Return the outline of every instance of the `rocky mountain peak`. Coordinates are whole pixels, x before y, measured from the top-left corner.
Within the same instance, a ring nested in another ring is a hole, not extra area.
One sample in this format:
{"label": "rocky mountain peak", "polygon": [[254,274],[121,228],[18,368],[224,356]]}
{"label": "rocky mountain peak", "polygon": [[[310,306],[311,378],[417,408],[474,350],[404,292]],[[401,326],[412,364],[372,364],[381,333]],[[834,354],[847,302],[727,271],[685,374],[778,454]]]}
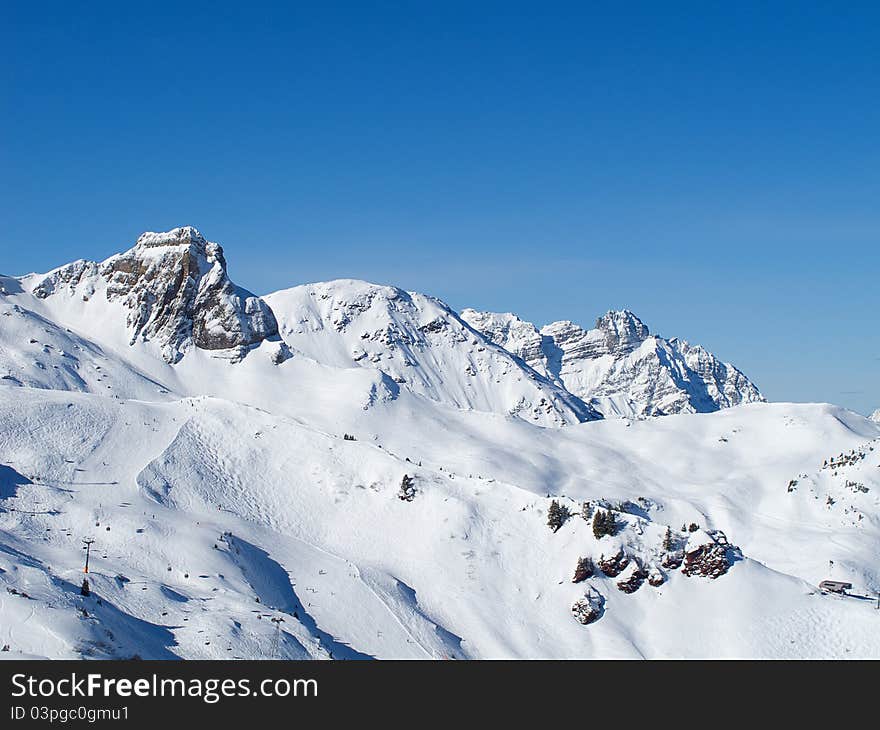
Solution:
{"label": "rocky mountain peak", "polygon": [[145,232],[138,237],[135,248],[154,248],[170,246],[183,246],[194,245],[205,251],[209,243],[196,228],[189,226],[183,226],[164,232]]}
{"label": "rocky mountain peak", "polygon": [[178,362],[189,345],[205,350],[233,350],[232,360],[240,359],[254,345],[278,334],[277,322],[271,310],[263,300],[231,282],[226,272],[226,263],[221,245],[206,240],[195,227],[185,226],[165,232],[146,232],[139,237],[134,247],[101,263],[78,261],[54,271],[36,283],[32,290],[36,296],[43,299],[62,291],[78,295],[87,301],[103,288],[107,301],[120,303],[127,312],[126,323],[130,332],[130,345],[138,341],[155,341],[160,345],[163,358],[170,363]]}
{"label": "rocky mountain peak", "polygon": [[629,310],[610,311],[597,319],[595,328],[588,330],[568,320],[552,322],[537,331],[534,326],[510,314],[498,314],[465,310],[462,317],[493,341],[521,357],[533,368],[608,416],[615,415],[635,416],[710,411],[742,403],[764,400],[757,388],[736,368],[720,361],[705,349],[675,338],[668,340],[652,335],[646,325]]}
{"label": "rocky mountain peak", "polygon": [[610,311],[598,318],[596,322],[596,328],[604,333],[605,344],[608,351],[613,354],[625,354],[633,351],[645,340],[650,336],[649,328],[634,314],[628,310]]}

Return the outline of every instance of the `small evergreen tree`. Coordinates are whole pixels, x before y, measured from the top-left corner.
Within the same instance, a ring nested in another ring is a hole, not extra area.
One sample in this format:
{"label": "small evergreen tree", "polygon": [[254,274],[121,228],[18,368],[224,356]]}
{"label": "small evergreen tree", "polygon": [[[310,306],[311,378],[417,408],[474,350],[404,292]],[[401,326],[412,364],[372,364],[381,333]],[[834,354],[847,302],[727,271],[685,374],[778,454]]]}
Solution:
{"label": "small evergreen tree", "polygon": [[617,530],[617,520],[615,514],[610,509],[606,513],[606,534],[613,536]]}
{"label": "small evergreen tree", "polygon": [[593,510],[593,506],[591,501],[588,500],[583,503],[582,508],[581,515],[583,519],[588,521],[592,518]]}
{"label": "small evergreen tree", "polygon": [[671,529],[667,526],[666,531],[663,542],[663,551],[670,552],[674,549],[674,545],[671,533]]}
{"label": "small evergreen tree", "polygon": [[548,519],[547,524],[554,533],[562,526],[570,514],[567,507],[560,505],[558,501],[554,499],[551,503],[548,513]]}
{"label": "small evergreen tree", "polygon": [[398,495],[401,500],[406,501],[413,501],[415,494],[414,479],[407,474],[404,474],[401,484],[399,493]]}

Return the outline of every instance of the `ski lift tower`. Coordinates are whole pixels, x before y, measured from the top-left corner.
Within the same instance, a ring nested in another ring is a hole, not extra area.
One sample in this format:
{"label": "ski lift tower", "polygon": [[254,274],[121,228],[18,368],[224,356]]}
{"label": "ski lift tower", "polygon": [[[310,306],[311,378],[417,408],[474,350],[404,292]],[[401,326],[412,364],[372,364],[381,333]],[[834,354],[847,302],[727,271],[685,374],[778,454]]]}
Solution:
{"label": "ski lift tower", "polygon": [[276,626],[276,630],[274,634],[272,648],[272,652],[273,656],[280,658],[279,655],[281,633],[281,625],[284,621],[284,617],[272,617],[271,620]]}
{"label": "ski lift tower", "polygon": [[[86,554],[85,566],[83,572],[86,576],[89,572],[89,567],[90,547],[95,542],[95,538],[83,538],[82,540]],[[85,576],[81,588],[81,595],[88,597],[90,594],[90,588],[88,579]]]}

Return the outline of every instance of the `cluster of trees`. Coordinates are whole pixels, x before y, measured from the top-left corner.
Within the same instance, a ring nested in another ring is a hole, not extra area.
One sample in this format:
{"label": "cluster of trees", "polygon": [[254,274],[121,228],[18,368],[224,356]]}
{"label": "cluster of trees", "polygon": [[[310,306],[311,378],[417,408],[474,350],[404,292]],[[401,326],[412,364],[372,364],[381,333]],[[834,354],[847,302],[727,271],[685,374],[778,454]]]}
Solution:
{"label": "cluster of trees", "polygon": [[349,441],[355,441],[357,440],[354,435],[349,434],[345,433],[343,437],[344,440]]}
{"label": "cluster of trees", "polygon": [[612,536],[615,534],[617,527],[616,517],[611,510],[607,510],[597,509],[593,516],[592,528],[594,536],[599,539],[606,535]]}
{"label": "cluster of trees", "polygon": [[554,533],[561,527],[570,516],[570,511],[566,506],[560,505],[558,501],[554,499],[551,503],[548,513],[548,519],[547,524]]}

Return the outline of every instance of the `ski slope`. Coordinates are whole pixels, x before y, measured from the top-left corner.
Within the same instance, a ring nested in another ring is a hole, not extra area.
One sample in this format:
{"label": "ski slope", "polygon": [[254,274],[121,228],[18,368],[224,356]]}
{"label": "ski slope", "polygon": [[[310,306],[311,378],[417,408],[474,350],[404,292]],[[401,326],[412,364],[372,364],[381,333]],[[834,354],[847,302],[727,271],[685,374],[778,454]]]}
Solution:
{"label": "ski slope", "polygon": [[[787,476],[822,467],[811,454],[853,449],[878,437],[876,425],[829,406],[758,404],[709,415],[684,415],[642,422],[602,421],[559,430],[539,429],[519,421],[437,408],[435,432],[414,429],[428,409],[417,403],[399,420],[395,404],[351,426],[357,441],[256,408],[205,396],[161,404],[8,386],[0,389],[5,424],[0,442],[4,463],[0,545],[0,584],[19,593],[0,592],[0,644],[10,645],[9,656],[186,658],[697,657],[880,657],[879,617],[870,600],[821,594],[814,586],[824,577],[851,580],[856,594],[876,588],[879,577],[871,560],[879,537],[876,476],[859,524],[846,523],[844,489],[825,484],[840,500],[832,507],[802,491],[787,492]],[[577,557],[609,555],[620,546],[649,560],[657,556],[666,526],[694,521],[704,530],[722,530],[744,556],[716,580],[667,571],[665,584],[624,594],[604,575],[587,580],[606,600],[603,618],[585,627],[572,620],[569,609],[586,587],[570,583]],[[576,508],[583,499],[630,500],[649,507],[620,513],[619,535],[595,539],[588,523],[574,515],[555,534],[545,525],[550,493]],[[96,599],[79,597],[83,536],[95,537],[89,576]],[[414,476],[418,494],[411,503],[396,496],[403,473]],[[773,454],[759,448],[770,433],[787,435]],[[467,421],[470,430],[442,439],[450,431]],[[877,469],[877,451],[865,467]],[[279,634],[271,618],[284,618]]]}

